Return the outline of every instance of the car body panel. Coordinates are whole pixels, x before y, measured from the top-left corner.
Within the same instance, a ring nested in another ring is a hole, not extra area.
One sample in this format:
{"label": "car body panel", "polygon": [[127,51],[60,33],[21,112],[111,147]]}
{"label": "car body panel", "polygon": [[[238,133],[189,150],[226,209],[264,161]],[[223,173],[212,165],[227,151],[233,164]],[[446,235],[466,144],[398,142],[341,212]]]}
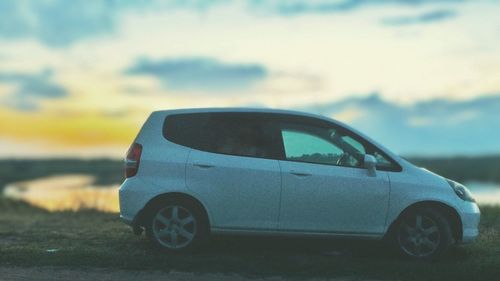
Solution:
{"label": "car body panel", "polygon": [[303,231],[308,232],[316,231],[321,232],[381,234],[385,231],[386,216],[389,203],[390,184],[386,172],[378,171],[374,176],[370,176],[366,169],[286,161],[279,161],[283,171],[283,184],[279,230]]}
{"label": "car body panel", "polygon": [[281,171],[277,160],[273,160],[212,153],[193,149],[190,154],[186,170],[187,188],[202,198],[206,203],[207,208],[211,210],[213,217],[211,224],[214,228],[256,229],[277,229],[281,187]]}

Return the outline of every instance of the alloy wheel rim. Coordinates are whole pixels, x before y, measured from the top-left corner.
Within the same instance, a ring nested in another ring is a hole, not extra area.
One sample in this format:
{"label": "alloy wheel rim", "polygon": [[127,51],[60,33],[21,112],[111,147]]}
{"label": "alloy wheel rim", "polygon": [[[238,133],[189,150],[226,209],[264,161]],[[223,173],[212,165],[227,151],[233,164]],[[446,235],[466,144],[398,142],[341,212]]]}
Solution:
{"label": "alloy wheel rim", "polygon": [[431,255],[438,249],[441,238],[441,236],[438,225],[431,217],[418,214],[404,220],[400,225],[398,232],[398,241],[402,250],[409,255],[415,257],[426,257]]}
{"label": "alloy wheel rim", "polygon": [[154,236],[159,243],[164,246],[171,249],[177,249],[185,247],[191,243],[195,236],[197,228],[196,229],[197,224],[194,215],[187,209],[181,206],[174,205],[172,206],[168,206],[158,211],[153,220],[153,232]]}

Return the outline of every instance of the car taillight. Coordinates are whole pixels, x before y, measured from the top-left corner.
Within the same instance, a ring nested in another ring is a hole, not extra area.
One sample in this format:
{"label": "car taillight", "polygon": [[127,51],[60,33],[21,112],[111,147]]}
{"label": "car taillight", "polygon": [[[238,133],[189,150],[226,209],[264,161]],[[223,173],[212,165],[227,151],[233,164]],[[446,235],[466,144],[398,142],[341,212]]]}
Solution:
{"label": "car taillight", "polygon": [[139,166],[142,150],[142,145],[141,145],[137,143],[133,143],[129,149],[126,156],[125,163],[125,174],[126,178],[132,177],[132,176],[136,175],[139,168]]}

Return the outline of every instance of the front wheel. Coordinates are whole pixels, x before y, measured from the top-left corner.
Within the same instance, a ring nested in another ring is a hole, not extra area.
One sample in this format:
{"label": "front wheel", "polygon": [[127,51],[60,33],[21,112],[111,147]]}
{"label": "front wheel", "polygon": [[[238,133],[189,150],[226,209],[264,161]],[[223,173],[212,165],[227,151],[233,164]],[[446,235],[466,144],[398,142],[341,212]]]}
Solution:
{"label": "front wheel", "polygon": [[199,210],[192,204],[188,202],[177,201],[168,201],[154,207],[150,213],[149,222],[146,227],[146,234],[151,242],[162,249],[172,252],[182,252],[191,250],[205,238],[206,234],[206,224]]}
{"label": "front wheel", "polygon": [[448,220],[439,212],[433,209],[427,208],[418,208],[404,215],[400,220],[395,230],[396,243],[401,254],[407,257],[417,259],[432,259],[441,256],[449,247],[452,241],[451,229]]}

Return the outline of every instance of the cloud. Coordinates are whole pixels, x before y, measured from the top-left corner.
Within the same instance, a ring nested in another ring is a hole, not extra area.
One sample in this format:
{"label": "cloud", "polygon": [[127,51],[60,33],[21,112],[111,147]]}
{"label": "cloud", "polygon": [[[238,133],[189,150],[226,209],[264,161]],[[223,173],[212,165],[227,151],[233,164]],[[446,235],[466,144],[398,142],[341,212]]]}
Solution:
{"label": "cloud", "polygon": [[273,11],[284,16],[291,16],[305,14],[320,14],[331,13],[348,12],[357,9],[370,6],[390,5],[411,6],[419,6],[428,4],[445,3],[460,3],[465,1],[463,0],[334,0],[312,1],[308,1],[304,0],[300,1],[288,1],[284,0],[266,1],[255,0],[250,2],[250,6],[255,9]]}
{"label": "cloud", "polygon": [[418,24],[424,24],[444,21],[455,17],[456,15],[455,11],[451,10],[446,10],[442,9],[440,10],[436,10],[413,16],[405,16],[389,18],[384,19],[382,22],[385,25],[396,26]]}
{"label": "cloud", "polygon": [[246,8],[248,12],[263,12],[284,16],[291,16],[305,14],[320,14],[340,12],[346,12],[368,6],[393,5],[415,6],[439,3],[454,3],[465,2],[461,0],[340,0],[324,0],[314,1],[298,0],[294,1],[276,0],[247,0],[240,6],[241,2],[225,0],[192,0],[188,1],[178,0],[167,0],[163,1],[153,0],[131,1],[101,0],[97,1],[79,0],[1,0],[0,5],[0,38],[11,40],[30,38],[35,38],[44,44],[53,47],[66,47],[81,40],[113,34],[120,22],[122,15],[132,12],[137,13],[151,11],[171,12],[178,10],[184,10],[199,13],[203,13],[217,7],[232,5]]}
{"label": "cloud", "polygon": [[68,91],[60,85],[52,81],[53,71],[49,69],[45,69],[39,73],[37,73],[0,72],[0,84],[8,84],[14,86],[14,90],[7,95],[7,99],[3,100],[4,105],[26,111],[36,110],[38,106],[37,102],[42,99],[56,99],[64,97],[68,95]]}
{"label": "cloud", "polygon": [[82,0],[1,0],[0,5],[0,38],[13,40],[18,39],[35,38],[46,45],[53,47],[66,47],[78,41],[90,38],[109,35],[115,32],[121,16],[125,12],[132,11],[136,13],[146,11],[171,11],[181,9],[197,12],[202,12],[228,1],[210,1],[194,0],[190,1],[176,0],[159,1],[153,0],[129,1],[103,0],[94,1]]}
{"label": "cloud", "polygon": [[439,155],[496,153],[500,152],[500,132],[491,128],[497,128],[500,123],[500,94],[483,96],[469,100],[459,100],[437,99],[419,102],[409,105],[402,105],[382,99],[378,93],[364,97],[350,98],[331,103],[307,105],[299,109],[332,117],[348,123],[383,144],[399,153],[407,155]]}
{"label": "cloud", "polygon": [[70,1],[60,0],[31,1],[15,0],[5,0],[0,2],[0,37],[8,39],[19,39],[33,37],[47,45],[58,47],[62,47],[67,46],[78,40],[110,33],[115,28],[115,18],[117,6],[115,1],[108,0],[98,1],[74,0]]}
{"label": "cloud", "polygon": [[268,71],[265,67],[258,64],[226,63],[216,59],[203,57],[186,57],[182,58],[165,59],[156,61],[148,59],[140,59],[132,66],[124,72],[128,75],[145,75],[154,77],[160,80],[165,87],[169,89],[181,91],[199,90],[212,92],[213,91],[238,90],[247,89],[268,76]]}

